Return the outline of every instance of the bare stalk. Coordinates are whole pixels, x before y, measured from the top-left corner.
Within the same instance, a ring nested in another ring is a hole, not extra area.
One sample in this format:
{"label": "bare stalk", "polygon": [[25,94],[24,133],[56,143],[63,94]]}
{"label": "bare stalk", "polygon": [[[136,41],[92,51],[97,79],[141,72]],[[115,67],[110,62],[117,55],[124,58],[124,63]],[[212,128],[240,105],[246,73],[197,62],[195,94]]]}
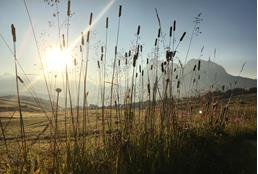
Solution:
{"label": "bare stalk", "polygon": [[[23,158],[25,164],[27,160],[27,152],[25,135],[24,122],[22,113],[20,97],[19,87],[18,74],[17,66],[16,49],[16,33],[14,25],[12,23],[11,28],[11,30],[13,39],[14,59],[15,63],[15,67],[16,83],[16,90],[17,94],[18,108],[20,116],[20,132],[22,144]],[[24,163],[21,168],[21,172],[23,169]]]}
{"label": "bare stalk", "polygon": [[87,53],[86,54],[85,71],[84,78],[84,85],[83,98],[84,96],[83,101],[83,148],[84,150],[85,142],[86,126],[86,120],[88,107],[86,107],[87,99],[88,92],[87,91],[87,75],[88,69],[89,53],[89,47],[90,41],[89,43],[91,25],[92,23],[92,18],[93,14],[91,12],[90,16],[89,25],[89,29],[87,33],[87,38],[86,43],[87,41],[86,47],[87,45],[86,49]]}
{"label": "bare stalk", "polygon": [[114,76],[116,69],[116,65],[117,53],[118,41],[119,37],[120,25],[120,19],[122,10],[122,6],[120,4],[119,9],[118,19],[117,34],[116,40],[115,53],[115,57],[113,63],[113,70],[112,74],[111,87],[111,92],[110,105],[110,109],[109,124],[109,128],[111,131],[112,127],[112,106],[113,94],[113,90]]}

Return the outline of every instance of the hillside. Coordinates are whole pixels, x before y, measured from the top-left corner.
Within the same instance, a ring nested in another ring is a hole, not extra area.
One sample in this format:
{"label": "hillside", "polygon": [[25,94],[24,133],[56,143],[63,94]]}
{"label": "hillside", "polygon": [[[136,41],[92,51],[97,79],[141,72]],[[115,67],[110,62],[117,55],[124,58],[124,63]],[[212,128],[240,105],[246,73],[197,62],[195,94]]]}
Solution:
{"label": "hillside", "polygon": [[[51,106],[48,100],[42,99],[43,98],[35,99],[33,97],[25,96],[21,96],[21,102],[22,110],[24,111],[35,112],[42,111],[41,107],[44,108],[45,111],[47,111],[51,110]],[[0,99],[0,112],[5,111],[13,111],[17,110],[18,105],[17,102],[17,97],[13,95],[9,95],[7,96],[1,96]],[[40,107],[38,104],[36,103],[40,103]]]}

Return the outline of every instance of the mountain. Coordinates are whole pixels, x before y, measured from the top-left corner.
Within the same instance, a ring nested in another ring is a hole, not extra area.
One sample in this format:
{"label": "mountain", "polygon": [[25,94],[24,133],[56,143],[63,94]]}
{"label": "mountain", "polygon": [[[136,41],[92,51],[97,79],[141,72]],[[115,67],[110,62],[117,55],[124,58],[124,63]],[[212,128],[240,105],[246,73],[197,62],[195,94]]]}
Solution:
{"label": "mountain", "polygon": [[[183,66],[179,64],[174,63],[172,73],[172,92],[174,96],[182,97],[186,97],[193,96],[197,94],[204,94],[210,91],[225,91],[230,89],[239,88],[251,88],[257,86],[256,79],[252,79],[239,76],[234,76],[227,73],[223,66],[216,64],[215,62],[198,59],[192,59],[187,62],[187,64]],[[166,80],[162,74],[161,69],[161,61],[159,61],[159,65],[157,75],[158,73],[158,79],[159,91],[162,93],[163,86],[166,84]],[[150,84],[151,88],[153,88],[155,81],[155,69],[147,71],[145,68],[144,72],[149,72]],[[145,77],[144,83],[147,84],[147,80]]]}
{"label": "mountain", "polygon": [[[220,65],[216,64],[215,62],[202,60],[198,59],[191,59],[184,67],[184,77],[180,79],[182,79],[182,83],[185,87],[183,91],[183,95],[188,95],[191,93],[188,91],[192,91],[196,89],[202,92],[203,93],[207,92],[209,90],[219,90],[224,91],[235,88],[249,88],[256,87],[257,83],[256,79],[252,79],[239,76],[235,76],[228,74],[224,68]],[[200,68],[198,71],[198,66],[200,66]]]}

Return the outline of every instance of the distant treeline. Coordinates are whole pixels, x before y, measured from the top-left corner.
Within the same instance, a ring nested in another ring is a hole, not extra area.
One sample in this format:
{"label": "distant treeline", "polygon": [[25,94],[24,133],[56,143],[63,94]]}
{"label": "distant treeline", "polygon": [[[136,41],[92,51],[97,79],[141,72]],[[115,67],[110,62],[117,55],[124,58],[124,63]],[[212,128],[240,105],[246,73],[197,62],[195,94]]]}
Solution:
{"label": "distant treeline", "polygon": [[212,93],[216,96],[220,96],[224,98],[227,98],[231,96],[231,95],[234,96],[238,95],[247,94],[257,93],[257,87],[252,87],[254,88],[243,89],[245,88],[236,88],[225,91],[216,91]]}

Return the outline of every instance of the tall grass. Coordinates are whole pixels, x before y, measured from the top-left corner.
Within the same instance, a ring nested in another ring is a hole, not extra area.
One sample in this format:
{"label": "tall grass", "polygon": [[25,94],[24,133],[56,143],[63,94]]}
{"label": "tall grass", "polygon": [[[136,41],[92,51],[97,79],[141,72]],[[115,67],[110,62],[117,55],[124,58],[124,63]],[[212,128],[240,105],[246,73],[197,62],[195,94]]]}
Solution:
{"label": "tall grass", "polygon": [[23,116],[21,106],[20,94],[19,87],[19,79],[20,79],[18,75],[17,65],[16,50],[16,31],[14,26],[12,23],[11,27],[11,31],[13,40],[14,58],[15,65],[16,87],[17,96],[18,108],[20,117],[20,132],[21,142],[22,146],[21,147],[23,158],[23,159],[20,171],[21,173],[23,170],[23,168],[27,160],[27,152],[26,141],[25,132]]}

